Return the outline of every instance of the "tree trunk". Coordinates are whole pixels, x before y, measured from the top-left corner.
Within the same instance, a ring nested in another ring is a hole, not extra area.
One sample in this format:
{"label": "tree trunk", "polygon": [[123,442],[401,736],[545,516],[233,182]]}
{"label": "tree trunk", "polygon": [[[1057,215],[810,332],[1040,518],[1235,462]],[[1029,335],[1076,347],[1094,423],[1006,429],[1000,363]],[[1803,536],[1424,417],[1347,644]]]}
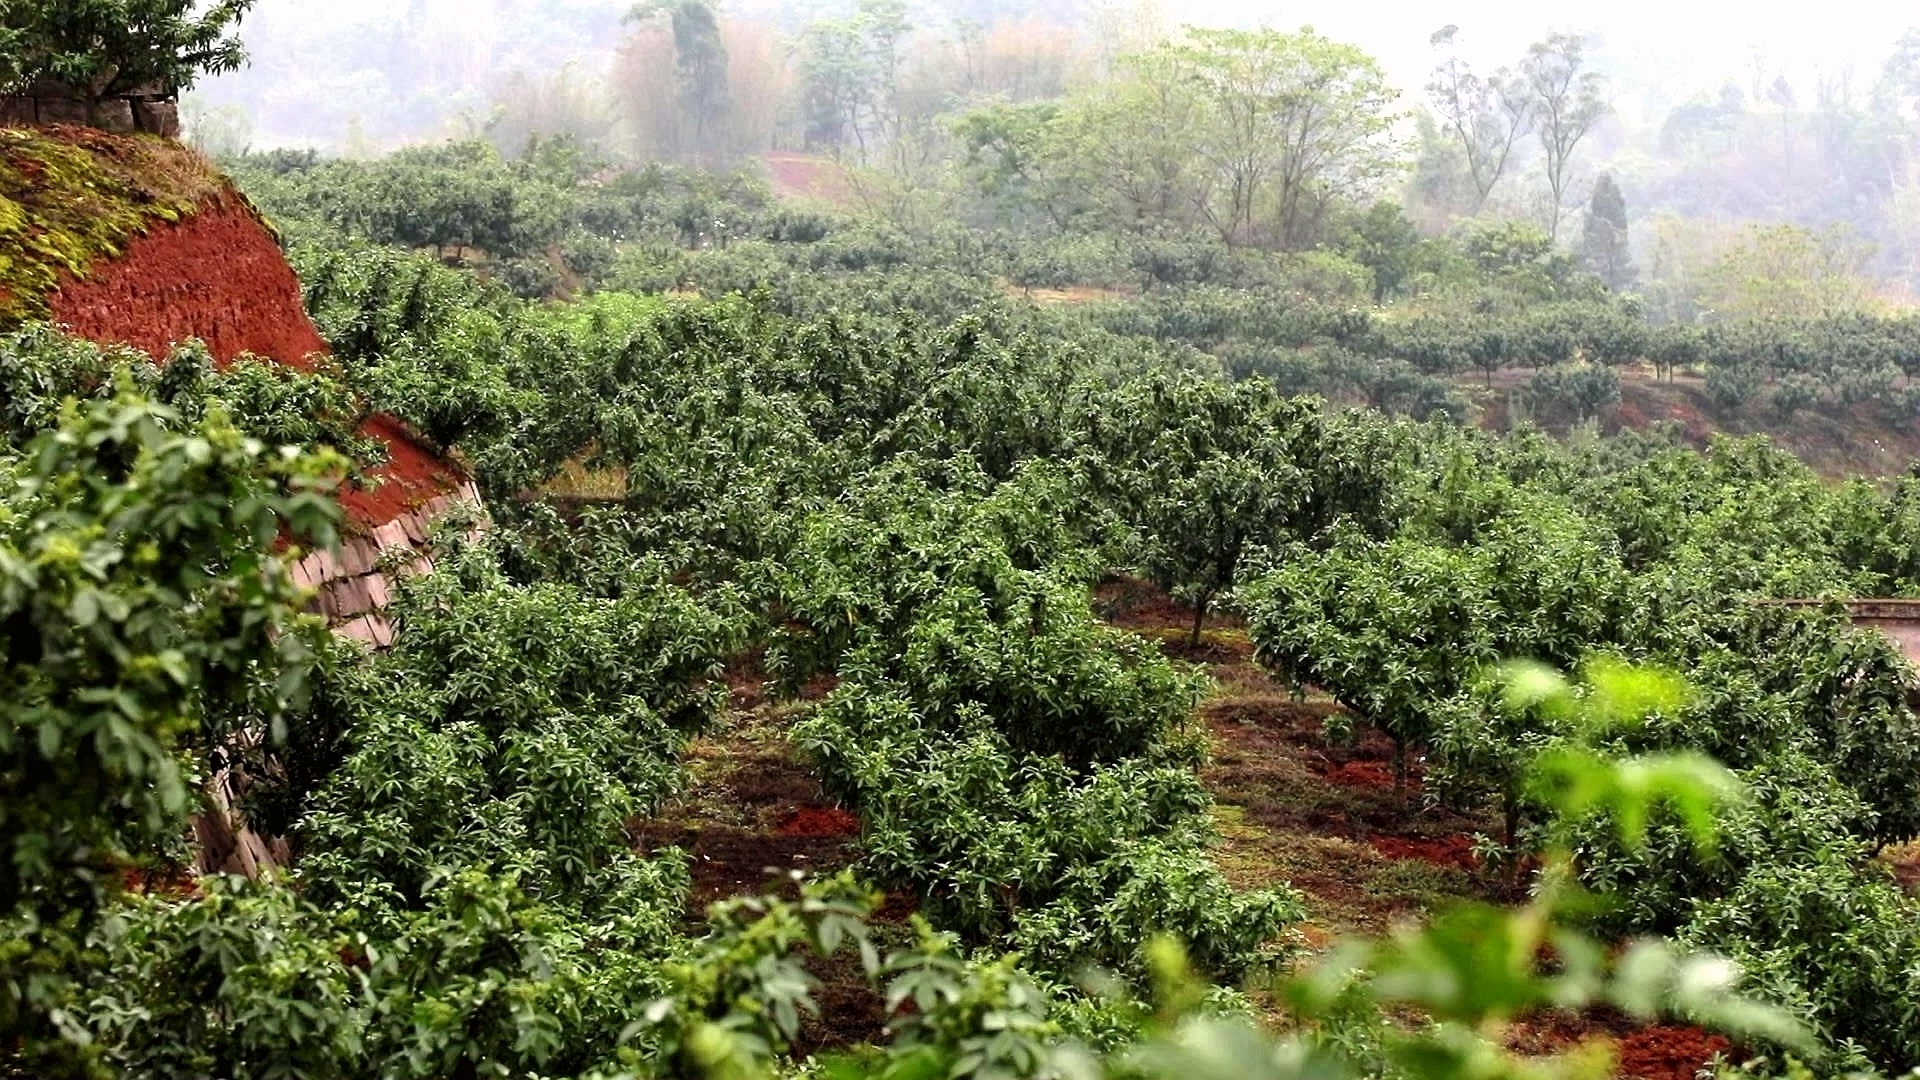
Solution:
{"label": "tree trunk", "polygon": [[1194,616],[1189,644],[1191,648],[1196,649],[1200,646],[1202,639],[1203,625],[1211,595],[1203,595],[1196,600]]}
{"label": "tree trunk", "polygon": [[1518,793],[1510,789],[1504,793],[1503,800],[1505,843],[1510,855],[1517,861],[1519,854],[1517,844],[1517,836],[1521,820],[1521,809]]}

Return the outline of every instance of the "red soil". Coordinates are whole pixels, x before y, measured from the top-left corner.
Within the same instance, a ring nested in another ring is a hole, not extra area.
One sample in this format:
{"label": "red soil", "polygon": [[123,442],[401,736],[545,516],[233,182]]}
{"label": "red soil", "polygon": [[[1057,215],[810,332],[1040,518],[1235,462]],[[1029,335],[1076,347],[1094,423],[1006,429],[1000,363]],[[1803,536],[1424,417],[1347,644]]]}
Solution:
{"label": "red soil", "polygon": [[857,836],[860,830],[860,822],[857,816],[836,807],[804,807],[786,816],[780,827],[781,835],[791,837],[832,837]]}
{"label": "red soil", "polygon": [[1393,788],[1395,783],[1393,771],[1389,765],[1377,761],[1355,760],[1336,763],[1329,763],[1323,775],[1328,782],[1340,786],[1360,788]]}
{"label": "red soil", "polygon": [[1393,836],[1373,836],[1368,838],[1367,843],[1381,854],[1391,858],[1419,860],[1443,866],[1453,866],[1472,871],[1478,868],[1480,864],[1472,849],[1472,840],[1462,834],[1437,838],[1428,838]]}
{"label": "red soil", "polygon": [[859,195],[847,170],[830,159],[797,153],[775,152],[763,155],[769,181],[777,195],[788,199],[816,200],[842,207],[859,205]]}
{"label": "red soil", "polygon": [[1693,1080],[1715,1055],[1730,1052],[1731,1044],[1725,1037],[1709,1033],[1695,1027],[1657,1026],[1633,1032],[1622,1037],[1617,1044],[1618,1061],[1617,1076],[1642,1080]]}
{"label": "red soil", "polygon": [[87,279],[67,282],[51,298],[53,321],[66,325],[77,336],[97,342],[127,344],[157,358],[164,358],[174,343],[195,337],[205,342],[215,361],[225,363],[246,352],[305,370],[309,357],[328,349],[305,314],[299,283],[273,238],[238,196],[227,196],[177,224],[161,223],[131,242],[122,257],[91,267]]}
{"label": "red soil", "polygon": [[442,494],[455,490],[466,480],[463,472],[425,447],[398,421],[384,414],[371,417],[362,428],[362,434],[376,438],[386,446],[388,461],[370,472],[369,483],[339,493],[339,500],[350,523],[373,528],[391,521]]}
{"label": "red soil", "polygon": [[[78,337],[105,344],[125,344],[163,360],[174,344],[193,337],[204,342],[216,363],[226,364],[247,353],[305,371],[328,349],[305,312],[300,284],[272,236],[242,197],[228,193],[177,224],[161,223],[131,242],[122,257],[93,266],[85,279],[68,281],[49,299],[53,318]],[[350,529],[375,528],[466,482],[460,469],[431,452],[391,417],[375,416],[362,429],[387,447],[388,463],[371,470],[367,485],[339,493]]]}
{"label": "red soil", "polygon": [[829,697],[838,689],[840,681],[836,674],[829,673],[815,677],[799,688],[799,699],[806,702],[817,702]]}

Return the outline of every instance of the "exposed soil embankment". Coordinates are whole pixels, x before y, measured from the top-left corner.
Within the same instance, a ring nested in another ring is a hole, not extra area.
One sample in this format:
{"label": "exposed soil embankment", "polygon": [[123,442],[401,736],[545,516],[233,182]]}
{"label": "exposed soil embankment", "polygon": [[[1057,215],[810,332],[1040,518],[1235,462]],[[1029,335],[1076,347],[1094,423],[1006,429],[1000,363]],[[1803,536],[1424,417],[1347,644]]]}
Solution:
{"label": "exposed soil embankment", "polygon": [[[83,278],[66,277],[47,300],[52,319],[77,336],[96,342],[128,345],[157,358],[164,358],[175,343],[194,337],[204,342],[216,363],[225,364],[246,353],[305,370],[329,350],[306,314],[300,284],[270,231],[242,197],[228,189],[177,222],[154,221],[116,257],[95,262]],[[461,471],[426,448],[393,419],[376,415],[363,430],[387,447],[388,463],[372,471],[367,486],[340,494],[350,530],[372,530],[441,495],[458,490],[467,482]]]}
{"label": "exposed soil embankment", "polygon": [[90,266],[86,279],[65,281],[50,298],[51,318],[87,340],[128,345],[162,358],[174,343],[197,337],[205,343],[216,362],[225,363],[246,352],[303,369],[311,356],[328,350],[305,313],[299,283],[273,237],[239,196],[225,193],[178,223],[158,222],[130,242],[120,257]]}

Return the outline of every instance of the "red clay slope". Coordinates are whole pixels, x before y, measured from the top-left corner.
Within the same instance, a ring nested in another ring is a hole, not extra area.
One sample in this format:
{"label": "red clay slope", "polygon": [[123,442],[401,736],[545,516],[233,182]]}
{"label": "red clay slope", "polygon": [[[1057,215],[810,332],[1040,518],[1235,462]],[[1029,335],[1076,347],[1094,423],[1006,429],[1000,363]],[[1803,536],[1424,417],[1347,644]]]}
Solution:
{"label": "red clay slope", "polygon": [[[305,312],[300,285],[269,230],[240,195],[228,192],[178,223],[158,222],[130,242],[121,257],[92,266],[85,280],[66,280],[49,300],[53,319],[77,336],[97,342],[127,344],[161,360],[175,343],[192,337],[204,341],[216,362],[226,364],[245,352],[302,369],[327,349]],[[368,487],[341,492],[349,530],[370,531],[440,495],[458,489],[467,479],[457,467],[431,453],[391,418],[376,415],[364,431],[387,445],[389,463],[373,471]]]}

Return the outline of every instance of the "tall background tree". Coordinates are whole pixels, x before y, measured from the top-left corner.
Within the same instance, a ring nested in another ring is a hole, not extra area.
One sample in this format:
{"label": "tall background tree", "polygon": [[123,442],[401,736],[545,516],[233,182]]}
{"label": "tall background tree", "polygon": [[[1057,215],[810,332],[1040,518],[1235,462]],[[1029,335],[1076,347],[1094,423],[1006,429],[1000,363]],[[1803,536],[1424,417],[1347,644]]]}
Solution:
{"label": "tall background tree", "polygon": [[1217,178],[1198,203],[1206,220],[1228,244],[1255,240],[1263,231],[1280,247],[1293,250],[1314,244],[1332,198],[1361,193],[1393,172],[1397,153],[1390,139],[1395,96],[1378,62],[1361,50],[1303,28],[1296,33],[1191,29],[1185,41],[1170,47],[1196,81],[1204,110],[1195,148]]}
{"label": "tall background tree", "polygon": [[1531,47],[1519,70],[1530,98],[1535,132],[1544,157],[1545,174],[1551,201],[1548,211],[1548,234],[1557,240],[1567,206],[1567,194],[1574,182],[1573,158],[1577,148],[1608,109],[1603,76],[1586,67],[1584,37],[1555,33]]}
{"label": "tall background tree", "polygon": [[1431,36],[1431,44],[1448,50],[1447,59],[1435,68],[1427,85],[1428,97],[1445,131],[1459,147],[1474,192],[1470,214],[1479,214],[1485,208],[1492,191],[1507,171],[1517,144],[1532,128],[1534,108],[1524,85],[1510,72],[1502,70],[1489,77],[1479,76],[1453,47],[1459,29],[1451,24]]}
{"label": "tall background tree", "polygon": [[1603,173],[1597,181],[1584,224],[1579,252],[1582,264],[1616,292],[1632,288],[1637,281],[1638,274],[1633,262],[1629,244],[1628,219],[1624,196],[1611,173]]}
{"label": "tall background tree", "polygon": [[670,29],[675,65],[674,100],[676,120],[675,156],[717,165],[730,151],[731,107],[728,54],[715,4],[710,0],[649,0],[634,7],[627,16],[629,22],[644,23],[664,18]]}

